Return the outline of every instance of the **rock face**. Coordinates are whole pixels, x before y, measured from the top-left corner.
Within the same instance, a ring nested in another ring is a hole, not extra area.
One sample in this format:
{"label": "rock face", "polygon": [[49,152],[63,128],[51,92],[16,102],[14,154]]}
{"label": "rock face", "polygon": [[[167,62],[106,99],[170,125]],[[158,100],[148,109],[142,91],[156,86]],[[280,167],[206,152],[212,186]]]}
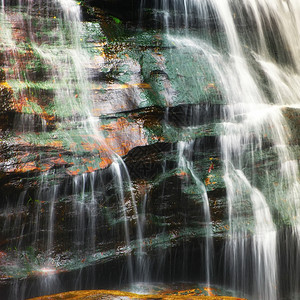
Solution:
{"label": "rock face", "polygon": [[[124,11],[111,15],[116,7],[109,2],[92,7],[93,3],[82,3],[86,21],[78,24],[56,4],[47,6],[34,4],[17,8],[11,3],[5,7],[6,13],[0,21],[9,25],[6,33],[9,38],[1,49],[1,107],[0,214],[2,263],[1,272],[3,294],[20,299],[61,290],[50,284],[51,288],[35,283],[30,291],[24,293],[10,290],[10,278],[18,279],[20,286],[27,285],[44,274],[71,275],[79,268],[89,269],[96,265],[116,266],[114,283],[136,280],[184,278],[182,270],[186,268],[185,262],[168,274],[168,264],[178,252],[190,256],[189,261],[198,261],[198,267],[192,268],[190,279],[204,261],[205,255],[199,260],[195,258],[195,249],[188,250],[189,245],[204,244],[207,240],[207,222],[203,216],[203,190],[178,161],[179,142],[193,140],[192,144],[184,150],[190,162],[197,161],[199,175],[210,193],[215,195],[210,205],[215,212],[213,221],[216,234],[221,236],[226,230],[219,196],[224,197],[224,186],[220,173],[219,152],[215,124],[220,115],[223,103],[213,82],[208,78],[203,81],[196,94],[186,95],[183,84],[189,79],[185,69],[174,70],[173,60],[178,54],[161,34],[137,31],[132,27],[138,16],[120,19],[130,7],[124,4]],[[161,263],[161,271],[151,275],[153,266],[158,257],[164,257],[165,263]],[[78,37],[72,35],[79,27],[83,34]],[[216,104],[209,103],[207,98],[215,98]],[[200,273],[204,279],[204,269]]]}
{"label": "rock face", "polygon": [[[142,281],[200,281],[209,283],[212,277],[217,285],[225,282],[220,266],[226,266],[224,252],[230,253],[226,240],[232,236],[224,175],[224,153],[221,148],[224,128],[223,122],[228,113],[228,104],[223,95],[227,93],[217,80],[210,65],[202,53],[186,47],[179,47],[160,28],[162,21],[152,22],[159,10],[146,10],[144,24],[140,23],[140,1],[79,1],[71,6],[75,16],[59,1],[47,1],[48,5],[24,1],[19,8],[14,1],[8,1],[1,19],[5,40],[0,49],[0,266],[0,292],[8,299],[20,299],[75,289],[114,288],[129,282]],[[273,127],[268,125],[262,140],[258,139],[255,130],[245,139],[243,157],[248,163],[241,170],[251,177],[251,183],[266,193],[278,189],[278,154],[268,135]],[[282,107],[282,116],[290,136],[290,147],[294,149],[295,160],[299,159],[299,107]],[[249,237],[256,228],[250,201],[242,201],[236,209],[235,221],[243,223],[245,238],[244,245],[253,243]],[[272,207],[272,213],[279,215],[276,225],[284,231],[289,216],[280,216],[279,200]],[[220,48],[223,33],[216,25],[210,27],[210,37]],[[71,297],[100,297],[97,291],[56,295],[57,299]],[[236,295],[246,295],[252,287],[236,285]],[[217,295],[210,298],[185,292],[197,299],[228,299]],[[165,295],[152,295],[152,299],[170,299]],[[116,297],[136,297],[132,294],[120,293]],[[79,23],[79,6],[85,19]],[[117,299],[111,291],[104,296]],[[146,7],[153,7],[149,1],[143,1]],[[257,259],[251,251],[249,261]],[[246,117],[241,113],[235,123]],[[186,296],[172,294],[173,299]],[[261,150],[253,151],[253,144]]]}

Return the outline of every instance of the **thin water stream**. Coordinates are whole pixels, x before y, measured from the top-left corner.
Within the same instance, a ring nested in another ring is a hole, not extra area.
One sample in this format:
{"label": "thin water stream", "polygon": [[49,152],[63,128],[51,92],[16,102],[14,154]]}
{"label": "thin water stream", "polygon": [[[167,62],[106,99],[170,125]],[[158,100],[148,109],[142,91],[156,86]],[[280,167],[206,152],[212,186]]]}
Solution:
{"label": "thin water stream", "polygon": [[[193,169],[192,158],[194,147],[194,141],[189,142],[178,142],[178,156],[179,158],[178,167],[180,171],[186,174],[185,176],[190,176],[196,186],[196,188],[201,196],[198,200],[203,206],[204,215],[205,239],[205,259],[204,257],[205,265],[205,283],[209,286],[211,282],[212,275],[213,266],[212,268],[214,252],[212,237],[212,223],[210,213],[209,201],[206,189],[204,184],[198,177],[195,173]],[[186,184],[188,185],[192,183],[187,180]]]}

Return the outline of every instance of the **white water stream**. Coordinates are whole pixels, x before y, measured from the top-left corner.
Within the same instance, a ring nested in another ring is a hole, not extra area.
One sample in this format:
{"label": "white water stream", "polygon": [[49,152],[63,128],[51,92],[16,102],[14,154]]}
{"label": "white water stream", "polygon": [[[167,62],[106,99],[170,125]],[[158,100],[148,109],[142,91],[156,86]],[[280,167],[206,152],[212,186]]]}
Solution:
{"label": "white water stream", "polygon": [[[184,19],[184,28],[190,25],[196,20],[204,26],[209,26],[208,22],[214,22],[223,33],[223,49],[228,49],[221,52],[208,41],[190,37],[188,33],[180,37],[170,33],[169,38],[176,47],[189,49],[195,55],[204,56],[212,68],[217,84],[225,97],[226,105],[224,110],[223,133],[220,138],[220,144],[224,169],[224,179],[227,191],[228,221],[229,229],[225,252],[225,273],[231,286],[250,293],[254,299],[277,299],[278,274],[277,231],[274,213],[278,214],[290,224],[297,239],[300,240],[299,229],[300,196],[299,173],[299,164],[291,146],[291,133],[283,114],[284,108],[300,108],[300,86],[299,67],[300,33],[299,23],[300,7],[298,1],[267,0],[263,1],[248,0],[240,1],[228,0],[221,1],[209,0],[199,1],[195,0],[187,2],[179,1],[163,1],[161,8],[164,12],[164,22],[179,24]],[[277,158],[277,179],[273,179],[266,169],[264,179],[260,178],[255,161],[259,158],[265,162],[265,146],[266,138]],[[263,88],[263,80],[258,73],[259,69],[263,72],[269,88],[267,93]],[[179,19],[175,12],[177,7],[181,7],[180,11],[185,15]],[[174,11],[169,9],[170,2],[175,7]],[[249,292],[249,280],[254,283]],[[266,181],[263,185],[260,180]]]}
{"label": "white water stream", "polygon": [[[29,17],[27,34],[29,35],[31,51],[37,53],[45,65],[49,66],[47,75],[53,84],[55,108],[60,114],[60,127],[69,126],[69,131],[76,130],[79,123],[82,130],[81,135],[87,137],[85,142],[90,143],[90,136],[93,140],[94,144],[105,148],[107,156],[113,162],[110,169],[113,174],[114,185],[122,210],[123,219],[124,251],[121,255],[127,256],[127,271],[124,277],[132,283],[134,276],[131,243],[132,237],[128,231],[136,230],[136,234],[137,264],[142,263],[142,244],[143,238],[137,208],[129,174],[123,161],[106,143],[104,138],[99,130],[99,121],[92,113],[93,105],[89,75],[92,64],[89,53],[83,46],[84,29],[81,16],[81,6],[74,0],[56,0],[44,2],[20,1],[19,8],[14,8],[13,12],[6,15],[6,4],[11,5],[10,1],[3,0],[1,10],[1,25],[3,29],[0,36],[5,50],[11,54],[18,50],[12,33],[12,29],[6,25],[14,22],[11,18],[18,18],[22,21],[24,8]],[[94,172],[90,174],[85,174],[74,176],[71,186],[76,197],[72,199],[72,213],[76,224],[70,224],[74,230],[73,236],[69,238],[73,243],[73,250],[81,255],[93,255],[96,251],[96,240],[101,240],[101,237],[96,236],[97,215],[102,197],[96,199],[94,187],[98,185],[101,180]],[[52,186],[48,177],[55,176],[55,172],[45,172],[41,184],[41,188],[31,200],[37,205],[35,213],[30,219],[30,228],[33,232],[32,247],[38,248],[39,242],[45,249],[48,257],[38,271],[48,274],[60,266],[51,263],[54,259],[55,252],[53,242],[56,237],[56,221],[58,192],[66,188],[59,184]],[[39,13],[46,8],[46,17],[53,27],[51,32],[45,41],[40,40],[31,23],[31,14]],[[125,197],[130,198],[130,209],[132,206],[136,227],[132,229],[129,221]],[[25,225],[20,225],[22,216],[16,219],[15,223],[19,228],[15,234],[20,236],[19,247],[23,246],[23,232]],[[18,126],[23,131],[33,130],[33,125],[28,124],[27,119],[23,118]],[[5,213],[8,217],[3,229],[10,230],[11,224],[9,213],[12,208],[9,203]],[[41,219],[44,203],[48,203],[48,219],[42,223]],[[27,190],[20,197],[17,205],[20,210],[29,203],[24,203]],[[76,143],[70,133],[69,137],[65,136],[69,143]],[[129,196],[125,195],[125,180],[129,186]],[[22,297],[22,292],[14,291],[12,297]],[[16,81],[28,80],[15,73]],[[75,287],[81,288],[81,280],[79,275]],[[51,289],[51,276],[47,290]]]}
{"label": "white water stream", "polygon": [[210,213],[209,201],[204,183],[200,181],[200,180],[193,170],[193,164],[191,159],[193,152],[194,144],[194,140],[189,142],[178,142],[178,155],[179,159],[178,163],[178,167],[181,172],[186,172],[187,176],[191,176],[192,182],[188,181],[187,184],[196,184],[196,189],[201,196],[198,200],[200,203],[202,202],[204,214],[205,240],[205,259],[204,257],[205,265],[205,283],[209,286],[211,282],[212,272],[212,268],[214,252],[212,240],[212,225]]}

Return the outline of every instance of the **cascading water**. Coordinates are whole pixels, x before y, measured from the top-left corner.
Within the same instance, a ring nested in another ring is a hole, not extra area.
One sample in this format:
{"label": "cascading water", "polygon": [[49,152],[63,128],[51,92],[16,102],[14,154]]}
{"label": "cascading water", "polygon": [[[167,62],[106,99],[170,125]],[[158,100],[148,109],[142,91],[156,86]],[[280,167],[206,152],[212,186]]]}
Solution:
{"label": "cascading water", "polygon": [[[119,288],[139,289],[135,283],[142,282],[141,290],[150,282],[197,282],[208,296],[217,293],[244,297],[250,300],[299,299],[300,235],[299,131],[291,117],[300,113],[300,66],[297,59],[300,54],[300,7],[297,0],[140,0],[139,26],[151,27],[150,33],[132,28],[122,35],[118,55],[111,48],[119,42],[111,31],[111,45],[97,22],[82,22],[80,3],[72,0],[24,1],[2,1],[0,15],[1,61],[0,88],[7,91],[15,111],[12,131],[15,136],[7,136],[7,149],[18,154],[18,160],[7,154],[8,160],[1,160],[0,182],[11,184],[19,193],[1,197],[0,210],[0,278],[8,282],[3,293],[5,299],[18,299],[76,289]],[[100,13],[102,27],[111,27],[120,34],[122,22],[118,18]],[[0,149],[3,153],[3,130],[0,123]],[[2,169],[9,179],[3,182]],[[98,10],[94,9],[92,18],[97,17]],[[10,146],[14,138],[19,145]]]}
{"label": "cascading water", "polygon": [[[224,169],[224,179],[227,193],[228,217],[229,230],[225,247],[224,260],[226,281],[232,286],[244,291],[254,299],[277,299],[280,283],[278,266],[282,256],[299,255],[298,250],[292,254],[289,250],[285,253],[279,253],[280,244],[285,242],[285,238],[278,234],[282,220],[292,229],[291,233],[295,240],[293,246],[298,248],[299,208],[299,166],[287,122],[283,115],[284,110],[290,107],[299,107],[299,92],[294,89],[299,86],[299,69],[297,59],[299,55],[300,35],[297,17],[300,13],[297,1],[269,1],[181,1],[161,1],[162,24],[167,22],[168,37],[174,45],[182,49],[191,49],[192,57],[197,53],[206,59],[214,73],[215,79],[226,102],[223,113],[223,133],[220,138],[220,144]],[[171,24],[177,28],[198,26],[200,34],[195,33],[195,29],[180,37],[169,30]],[[272,155],[278,162],[270,169],[260,170],[258,162],[268,160],[267,155]],[[219,39],[216,45],[203,34],[203,29],[208,32],[211,27],[217,28]],[[222,46],[225,50],[219,50]]]}
{"label": "cascading water", "polygon": [[[6,57],[3,62],[10,67],[10,59],[20,60],[19,54],[27,47],[38,57],[42,70],[38,74],[15,67],[14,73],[6,78],[17,87],[13,87],[19,91],[19,98],[34,102],[34,98],[27,100],[34,94],[31,84],[35,84],[45,91],[46,96],[40,93],[39,97],[48,97],[47,92],[54,98],[54,110],[58,112],[59,125],[64,132],[64,141],[73,146],[76,161],[76,148],[82,145],[86,148],[97,147],[107,154],[103,162],[112,162],[107,184],[118,194],[119,204],[123,212],[120,222],[125,229],[117,234],[120,255],[128,257],[123,277],[133,282],[133,270],[131,254],[131,241],[133,237],[129,233],[128,217],[126,211],[124,182],[130,180],[125,164],[117,153],[111,149],[99,131],[99,122],[92,113],[91,83],[89,79],[93,68],[89,53],[83,46],[84,29],[81,22],[81,12],[79,4],[72,0],[68,1],[55,0],[37,3],[20,1],[18,5],[9,1],[2,1],[1,26],[6,29],[1,38]],[[68,256],[71,252],[75,263],[70,262],[70,269],[79,267],[75,264],[90,265],[93,260],[98,260],[114,254],[115,245],[103,255],[103,249],[97,254],[96,242],[102,238],[96,230],[99,221],[99,206],[104,206],[103,202],[107,201],[104,187],[101,182],[103,179],[96,175],[93,170],[73,177],[72,184],[62,181],[53,169],[43,173],[37,193],[26,189],[21,195],[16,205],[8,203],[6,208],[2,212],[2,216],[5,220],[2,230],[4,235],[18,237],[16,241],[12,240],[9,249],[15,262],[8,267],[17,279],[6,298],[21,299],[30,294],[25,283],[19,280],[27,273],[39,272],[46,275],[35,288],[35,294],[43,294],[61,290],[59,279],[54,279],[60,265],[58,255]],[[66,206],[71,211],[61,218],[71,219],[67,222],[72,229],[66,237],[71,243],[72,251],[61,252],[53,242],[57,237],[57,226],[60,204],[58,200],[71,185],[73,197],[66,197]],[[44,128],[36,134],[36,118],[27,117],[23,109],[15,128],[25,134],[40,135],[47,134],[49,129]],[[139,218],[134,196],[132,192],[126,197],[131,199],[131,205],[136,223],[136,249],[141,248],[142,238],[139,222]],[[12,24],[18,29],[24,24],[30,43],[16,41],[13,35],[16,29],[7,27],[5,23]],[[84,288],[80,274],[74,282],[73,288]],[[41,25],[41,33],[36,31],[36,22]],[[89,278],[85,281],[92,287],[94,281]],[[20,86],[18,90],[18,84],[27,86],[28,91]],[[46,125],[46,120],[42,118],[39,121]],[[14,210],[18,216],[9,213]],[[17,253],[24,253],[19,258]],[[29,212],[31,205],[34,211]],[[59,161],[63,155],[59,154]],[[29,263],[32,259],[36,262]]]}

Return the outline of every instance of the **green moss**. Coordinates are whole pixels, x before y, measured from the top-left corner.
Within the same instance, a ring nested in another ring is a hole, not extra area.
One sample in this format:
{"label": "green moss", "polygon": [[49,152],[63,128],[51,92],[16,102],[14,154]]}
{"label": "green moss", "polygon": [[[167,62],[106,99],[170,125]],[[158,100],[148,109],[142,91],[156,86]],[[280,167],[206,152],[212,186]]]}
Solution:
{"label": "green moss", "polygon": [[111,16],[111,17],[116,24],[120,24],[123,22],[121,20],[113,16]]}
{"label": "green moss", "polygon": [[38,82],[28,81],[10,80],[8,82],[13,89],[15,93],[17,93],[25,89],[31,89],[40,91],[41,90],[48,90],[52,91],[57,88],[58,89],[62,87],[62,84],[58,83],[54,83],[53,81],[42,81]]}
{"label": "green moss", "polygon": [[6,77],[4,69],[0,68],[0,82],[5,82],[6,81]]}
{"label": "green moss", "polygon": [[45,108],[44,106],[44,111],[49,115],[55,115],[56,113],[56,108],[54,103],[49,103]]}
{"label": "green moss", "polygon": [[29,101],[26,103],[30,106],[29,107],[25,106],[23,108],[23,113],[30,113],[41,114],[43,113],[43,109],[36,103]]}

